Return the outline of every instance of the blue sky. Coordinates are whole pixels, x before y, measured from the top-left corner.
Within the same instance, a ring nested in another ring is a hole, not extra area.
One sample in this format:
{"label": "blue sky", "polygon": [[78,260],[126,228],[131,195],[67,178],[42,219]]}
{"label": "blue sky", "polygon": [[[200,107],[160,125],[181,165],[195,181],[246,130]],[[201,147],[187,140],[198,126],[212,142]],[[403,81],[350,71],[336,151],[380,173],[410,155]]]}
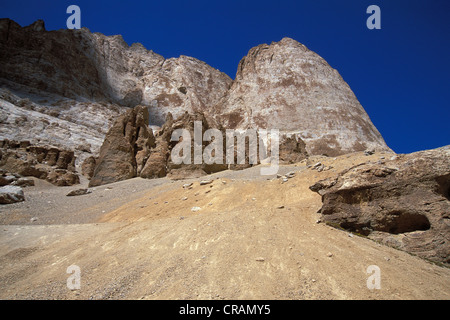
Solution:
{"label": "blue sky", "polygon": [[[300,42],[323,57],[332,67],[336,68],[350,86],[389,146],[397,153],[406,153],[450,145],[450,0],[347,0],[237,1],[233,0],[221,1],[148,1],[84,1],[78,0],[41,1],[0,0],[0,17],[11,18],[23,26],[28,25],[38,19],[45,20],[47,30],[66,28],[66,8],[73,3],[81,7],[81,26],[108,35],[121,34],[127,43],[140,42],[146,47],[167,58],[188,55],[204,61],[234,78],[239,61],[253,46],[279,40],[287,36]],[[381,30],[370,30],[366,27],[367,7],[374,4],[381,8]]]}

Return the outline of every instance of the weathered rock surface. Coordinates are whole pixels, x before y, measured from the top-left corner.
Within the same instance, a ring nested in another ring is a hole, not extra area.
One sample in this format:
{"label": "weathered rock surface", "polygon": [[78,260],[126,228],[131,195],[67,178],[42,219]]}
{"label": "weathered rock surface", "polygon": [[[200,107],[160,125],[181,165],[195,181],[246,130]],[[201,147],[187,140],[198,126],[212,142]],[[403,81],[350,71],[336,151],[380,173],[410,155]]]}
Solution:
{"label": "weathered rock surface", "polygon": [[[228,169],[242,169],[258,163],[259,159],[254,163],[249,163],[249,140],[234,143],[234,164],[227,163],[226,136],[226,131],[212,119],[199,112],[192,114],[186,112],[180,117],[174,120],[171,114],[167,115],[165,124],[154,134],[144,125],[148,120],[147,107],[138,106],[122,115],[107,134],[98,159],[91,157],[86,159],[82,166],[83,171],[88,177],[95,166],[89,186],[95,186],[139,176],[143,178],[158,178],[166,176],[175,179],[194,178]],[[294,163],[300,159],[304,159],[307,155],[302,140],[291,137],[281,142],[281,158],[282,162]],[[187,149],[190,155],[186,162],[180,163],[172,159],[172,153],[177,151],[173,148],[178,147],[179,156],[181,157],[183,152],[179,144],[183,138],[172,142],[172,134],[179,129],[184,129],[190,135],[190,143]],[[195,135],[196,129],[201,135],[201,143],[198,147],[201,151],[201,163],[195,163]],[[238,143],[245,144],[246,153],[244,163],[238,164],[237,154],[236,150]],[[209,129],[217,129],[217,137],[210,139],[205,139],[205,132]],[[209,155],[213,156],[208,163],[204,158]],[[195,122],[199,127],[201,123],[201,128],[195,129]]]}
{"label": "weathered rock surface", "polygon": [[79,176],[74,172],[62,169],[56,169],[49,172],[46,178],[46,180],[53,184],[57,186],[69,186],[73,185],[78,184],[80,183]]}
{"label": "weathered rock surface", "polygon": [[81,173],[89,179],[91,179],[94,174],[95,169],[97,161],[96,157],[92,156],[90,156],[84,160],[81,166]]}
{"label": "weathered rock surface", "polygon": [[379,150],[389,150],[380,134],[346,82],[342,78],[324,59],[293,39],[284,38],[280,41],[269,44],[262,44],[251,49],[246,56],[240,61],[234,82],[224,98],[215,106],[214,111],[217,121],[227,128],[254,128],[279,129],[281,133],[298,134],[305,143],[307,152],[311,155],[325,154],[332,156],[371,148]]}
{"label": "weathered rock surface", "polygon": [[43,91],[28,93],[29,88],[18,87],[9,85],[10,90],[0,87],[0,139],[23,141],[27,140],[34,145],[52,145],[60,149],[69,149],[74,151],[81,164],[86,157],[98,154],[106,133],[116,118],[127,109],[110,103],[83,102],[66,98],[53,94],[49,94]]}
{"label": "weathered rock surface", "polygon": [[159,131],[155,134],[155,148],[152,149],[146,162],[140,173],[140,177],[145,178],[158,178],[166,176],[167,172],[167,160],[170,155],[170,141],[172,132],[171,128],[173,124],[173,118],[170,112],[167,116],[166,122]]}
{"label": "weathered rock surface", "polygon": [[446,264],[450,264],[450,146],[399,156],[395,159],[379,163],[366,163],[341,172],[336,178],[330,178],[318,182],[309,188],[322,195],[323,206],[320,211],[323,221],[350,231],[362,234],[428,259]]}
{"label": "weathered rock surface", "polygon": [[92,33],[87,29],[46,31],[43,23],[38,29],[32,26],[22,27],[10,19],[0,19],[0,63],[2,67],[0,74],[0,83],[10,84],[14,83],[76,100],[81,97],[90,101],[99,101],[110,102],[126,107],[133,107],[143,105],[150,107],[150,117],[152,124],[163,125],[166,114],[170,111],[176,118],[186,111],[191,112],[204,110],[215,104],[225,93],[232,81],[227,75],[194,58],[183,56],[176,58],[166,59],[150,50],[146,50],[141,44],[135,43],[129,46],[120,35],[108,36],[98,33]]}
{"label": "weathered rock surface", "polygon": [[[31,145],[29,141],[16,141],[7,139],[0,141],[0,148],[2,155],[0,158],[0,168],[11,173],[17,174],[19,176],[30,176],[46,180],[58,186],[68,186],[79,183],[79,178],[75,170],[75,164],[76,158],[73,151],[69,150],[60,149],[53,146],[41,145]],[[29,184],[32,182],[28,181],[18,181],[17,183]]]}
{"label": "weathered rock surface", "polygon": [[128,46],[120,35],[111,37],[96,33],[92,33],[87,29],[46,31],[43,21],[38,21],[27,27],[22,27],[10,19],[0,19],[0,87],[0,138],[23,140],[28,140],[35,144],[45,144],[75,150],[80,166],[87,157],[99,155],[99,151],[107,132],[119,115],[124,113],[127,108],[142,105],[149,107],[151,125],[162,126],[166,115],[170,112],[177,117],[187,111],[191,113],[207,109],[221,98],[229,87],[232,80],[225,74],[194,58],[183,56],[176,58],[166,59],[137,43]]}
{"label": "weathered rock surface", "polygon": [[10,203],[20,202],[25,200],[23,191],[21,187],[8,185],[6,186],[0,187],[0,204],[12,204]]}
{"label": "weathered rock surface", "polygon": [[[175,121],[169,112],[165,123],[155,136],[144,124],[148,121],[148,113],[146,107],[137,107],[122,116],[116,123],[107,135],[98,160],[90,185],[94,186],[139,176],[143,178],[156,178],[163,177],[170,173],[171,178],[176,179],[190,177],[197,177],[212,172],[216,172],[228,168],[224,165],[193,164],[194,146],[194,121],[202,121],[202,133],[210,127],[203,114],[199,113],[191,115],[186,112]],[[189,164],[175,164],[171,158],[171,151],[178,141],[171,141],[172,133],[177,129],[185,129],[191,133],[191,156]],[[203,141],[202,150],[209,142]],[[141,122],[134,118],[141,118]]]}
{"label": "weathered rock surface", "polygon": [[21,187],[34,186],[35,184],[35,180],[34,182],[33,178],[27,177],[20,177],[15,181],[11,184],[13,185]]}
{"label": "weathered rock surface", "polygon": [[83,188],[79,189],[73,190],[66,194],[66,196],[78,196],[88,194],[92,192],[90,189]]}
{"label": "weathered rock surface", "polygon": [[[175,164],[171,156],[172,149],[178,142],[173,140],[170,144],[170,154],[167,163],[168,170],[172,179],[192,178],[199,177],[203,175],[221,171],[228,169],[224,156],[220,158],[222,163],[207,163],[203,155],[206,147],[210,145],[210,142],[203,139],[206,130],[211,129],[218,129],[222,134],[222,147],[225,153],[224,146],[225,142],[224,138],[225,132],[214,120],[203,113],[197,112],[198,113],[191,114],[185,113],[180,117],[173,121],[173,123],[170,129],[171,135],[177,129],[184,129],[188,131],[191,137],[190,146],[190,164]],[[194,127],[196,121],[201,124],[201,129],[202,143],[200,147],[202,152],[202,164],[195,164],[195,136]]]}
{"label": "weathered rock surface", "polygon": [[306,150],[306,145],[304,141],[299,137],[295,135],[288,136],[286,135],[281,138],[279,149],[279,157],[280,163],[284,163],[291,164],[299,162],[308,157],[308,154]]}
{"label": "weathered rock surface", "polygon": [[150,149],[155,146],[155,139],[152,132],[148,127],[148,108],[143,106],[139,106],[130,109],[124,114],[120,116],[108,132],[102,145],[93,175],[88,186],[96,186],[123,180],[135,177],[139,175],[147,160],[150,153]]}

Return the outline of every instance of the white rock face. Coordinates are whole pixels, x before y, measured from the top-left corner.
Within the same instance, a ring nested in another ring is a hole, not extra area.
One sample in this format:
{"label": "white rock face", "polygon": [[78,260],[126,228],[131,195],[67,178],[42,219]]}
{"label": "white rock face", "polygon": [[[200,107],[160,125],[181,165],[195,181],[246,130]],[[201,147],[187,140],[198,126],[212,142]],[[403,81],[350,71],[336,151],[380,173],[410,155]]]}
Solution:
{"label": "white rock face", "polygon": [[201,61],[191,57],[183,56],[167,59],[145,48],[138,43],[128,46],[120,35],[107,37],[101,34],[84,32],[83,37],[91,49],[89,55],[101,71],[100,76],[110,97],[122,105],[133,107],[139,104],[149,106],[150,124],[161,126],[165,121],[166,116],[169,110],[176,119],[186,111],[190,112],[207,110],[217,103],[225,94],[231,84],[232,80],[225,74]]}
{"label": "white rock face", "polygon": [[215,107],[216,119],[226,127],[237,128],[253,128],[278,129],[285,134],[299,136],[306,144],[306,148],[309,154],[320,154],[325,153],[331,156],[356,151],[361,151],[369,148],[389,150],[384,141],[350,88],[335,69],[329,66],[324,59],[293,39],[285,38],[279,42],[260,45],[251,49],[247,55],[240,61],[235,80],[226,95]]}
{"label": "white rock face", "polygon": [[[41,104],[32,102],[28,99],[22,99],[4,89],[0,89],[0,140],[6,139],[19,141],[28,140],[34,145],[47,145],[74,150],[77,157],[77,162],[82,162],[87,156],[98,153],[106,134],[114,119],[126,109],[109,104],[83,102],[67,99],[60,99],[55,106],[48,103]],[[52,97],[47,95],[48,100]]]}

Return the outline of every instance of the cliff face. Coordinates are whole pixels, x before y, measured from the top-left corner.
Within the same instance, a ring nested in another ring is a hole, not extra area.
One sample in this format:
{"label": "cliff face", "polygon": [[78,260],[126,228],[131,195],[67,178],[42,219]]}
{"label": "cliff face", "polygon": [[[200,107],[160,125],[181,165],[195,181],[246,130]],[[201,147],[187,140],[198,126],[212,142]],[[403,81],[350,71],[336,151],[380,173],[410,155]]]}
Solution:
{"label": "cliff face", "polygon": [[140,105],[148,108],[150,125],[162,127],[169,111],[175,120],[185,113],[201,113],[215,120],[222,128],[243,128],[280,129],[283,141],[295,141],[303,145],[308,155],[325,154],[331,156],[368,149],[390,150],[347,84],[338,73],[319,56],[294,40],[287,38],[269,45],[263,44],[251,49],[241,61],[234,81],[225,74],[194,58],[183,56],[167,59],[145,48],[140,44],[127,45],[120,35],[110,36],[91,32],[87,29],[46,31],[43,21],[38,21],[27,27],[22,27],[10,19],[0,19],[0,123],[0,136],[9,139],[27,140],[80,150],[88,148],[97,156],[106,133],[116,119],[128,109]]}
{"label": "cliff face", "polygon": [[238,128],[256,127],[263,128],[276,128],[283,132],[298,135],[306,144],[306,148],[309,154],[325,154],[332,156],[355,151],[362,151],[368,148],[388,150],[383,138],[376,128],[348,85],[336,71],[321,57],[293,39],[285,38],[280,41],[269,45],[265,44],[252,48],[239,64],[235,80],[226,95],[215,108],[216,117],[227,127]]}

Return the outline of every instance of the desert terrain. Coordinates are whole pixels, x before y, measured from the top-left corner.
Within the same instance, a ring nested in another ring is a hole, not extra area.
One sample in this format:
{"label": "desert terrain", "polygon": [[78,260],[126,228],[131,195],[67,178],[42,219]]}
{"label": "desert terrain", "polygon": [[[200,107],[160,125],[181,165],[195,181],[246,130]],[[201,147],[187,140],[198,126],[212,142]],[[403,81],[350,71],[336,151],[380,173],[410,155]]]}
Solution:
{"label": "desert terrain", "polygon": [[[313,156],[294,165],[280,166],[279,175],[296,172],[286,183],[278,176],[260,176],[260,166],[238,171],[224,171],[200,178],[183,180],[134,178],[93,188],[91,193],[67,198],[67,192],[88,185],[88,180],[81,180],[81,186],[58,187],[35,178],[35,186],[24,188],[26,201],[0,207],[0,299],[390,299],[450,299],[450,269],[362,236],[334,228],[320,221],[321,196],[308,188],[319,180],[334,176],[344,169],[360,163],[374,161],[387,155],[380,151],[372,155],[358,152],[336,157]],[[80,267],[80,289],[70,290],[67,285],[67,268],[72,265]],[[366,271],[371,264],[380,267],[380,289],[368,289],[367,282],[370,275]],[[318,161],[332,169],[320,172],[311,168]],[[199,185],[204,179],[212,183]]]}

